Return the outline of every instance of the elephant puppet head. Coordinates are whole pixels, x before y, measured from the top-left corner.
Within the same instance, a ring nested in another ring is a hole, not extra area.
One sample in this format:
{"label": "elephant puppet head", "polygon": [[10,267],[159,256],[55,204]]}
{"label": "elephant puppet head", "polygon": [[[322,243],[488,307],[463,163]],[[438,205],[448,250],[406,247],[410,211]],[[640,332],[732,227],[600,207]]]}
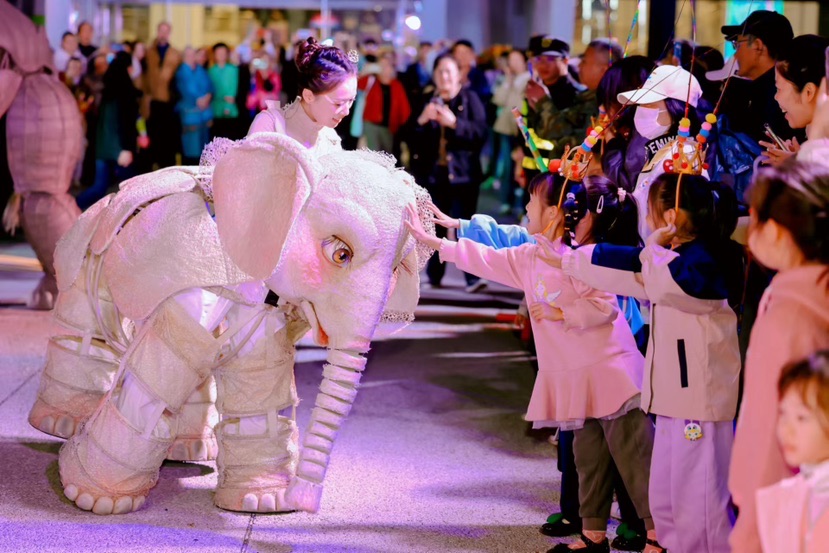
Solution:
{"label": "elephant puppet head", "polygon": [[303,307],[319,344],[334,349],[366,352],[376,327],[382,321],[410,321],[418,299],[418,271],[425,261],[424,251],[416,246],[404,224],[405,208],[426,194],[404,171],[397,169],[382,155],[366,151],[357,152],[339,151],[315,160],[300,144],[281,134],[261,133],[236,146],[218,161],[213,176],[216,219],[222,243],[233,261],[250,275],[263,280],[279,297]]}
{"label": "elephant puppet head", "polygon": [[419,295],[418,272],[431,252],[418,247],[404,225],[406,206],[418,202],[422,219],[427,219],[422,199],[429,196],[406,174],[385,157],[377,153],[340,151],[315,159],[298,143],[284,135],[265,133],[253,135],[224,155],[214,167],[213,190],[219,236],[231,259],[248,274],[263,281],[283,299],[302,307],[312,326],[317,343],[330,349],[320,390],[303,443],[296,477],[287,493],[297,510],[316,511],[319,506],[322,482],[336,431],[351,408],[372,337],[381,321],[400,322],[411,320]]}

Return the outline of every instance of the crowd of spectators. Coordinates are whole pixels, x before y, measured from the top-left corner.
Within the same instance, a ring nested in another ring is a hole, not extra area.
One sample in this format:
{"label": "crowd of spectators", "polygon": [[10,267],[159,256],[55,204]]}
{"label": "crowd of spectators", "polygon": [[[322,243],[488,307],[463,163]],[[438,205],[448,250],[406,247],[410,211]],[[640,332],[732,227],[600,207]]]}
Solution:
{"label": "crowd of spectators", "polygon": [[[679,135],[700,136],[708,148],[702,177],[719,182],[739,203],[735,216],[752,214],[753,251],[761,257],[758,265],[730,240],[714,248],[723,255],[719,269],[737,274],[725,280],[728,304],[738,316],[745,392],[733,454],[717,461],[722,474],[731,462],[730,492],[741,512],[730,538],[734,552],[761,552],[754,493],[792,474],[775,441],[777,379],[784,367],[829,344],[826,284],[828,258],[826,216],[829,179],[794,165],[794,158],[828,164],[829,106],[826,96],[828,38],[815,35],[794,36],[789,20],[774,12],[756,10],[740,25],[721,28],[736,52],[726,61],[718,45],[699,45],[683,39],[666,45],[662,59],[623,55],[623,45],[608,39],[595,39],[577,56],[566,41],[545,34],[527,38],[527,45],[496,45],[479,52],[469,40],[421,42],[410,60],[400,60],[393,48],[368,38],[361,45],[357,96],[349,115],[336,127],[344,148],[366,147],[393,155],[431,195],[439,213],[466,221],[477,212],[481,188],[497,189],[503,218],[520,220],[531,197],[525,190],[549,164],[552,169],[600,125],[605,129],[583,176],[616,191],[621,203],[627,193],[637,199],[642,240],[654,231],[652,182],[663,188],[678,152],[670,149]],[[76,34],[67,31],[53,54],[55,65],[85,118],[86,157],[76,174],[79,206],[86,208],[128,176],[177,164],[196,165],[204,145],[215,136],[241,140],[255,115],[277,102],[291,102],[300,94],[294,60],[297,46],[273,44],[265,35],[234,45],[220,43],[204,48],[171,46],[171,25],[161,22],[153,39],[97,48],[90,23],[81,23]],[[541,531],[555,537],[581,532],[577,470],[572,451],[572,435],[559,433],[559,467],[562,472],[561,512],[552,515]],[[626,550],[664,551],[650,536],[617,477],[614,483],[624,522],[613,545]],[[779,292],[795,281],[800,300],[769,299],[768,283],[777,282]],[[441,287],[445,267],[435,255],[426,269],[430,287]],[[529,149],[513,113],[522,114],[539,155]],[[721,218],[719,193],[698,211]],[[466,273],[467,292],[478,292],[487,282]],[[591,537],[583,537],[582,550],[608,551]],[[684,538],[666,536],[672,551],[683,551]],[[768,314],[775,309],[786,328],[776,327]],[[745,241],[745,229],[734,232],[733,239]],[[706,275],[698,274],[696,284],[705,289]]]}

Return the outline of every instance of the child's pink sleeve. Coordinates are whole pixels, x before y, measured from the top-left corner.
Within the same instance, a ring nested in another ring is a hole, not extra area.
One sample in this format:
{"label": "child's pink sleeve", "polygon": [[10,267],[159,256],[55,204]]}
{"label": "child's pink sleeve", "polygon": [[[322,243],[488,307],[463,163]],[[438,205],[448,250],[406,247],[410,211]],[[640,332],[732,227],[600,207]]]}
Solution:
{"label": "child's pink sleeve", "polygon": [[532,244],[508,248],[496,249],[482,245],[462,237],[458,242],[443,240],[439,251],[441,262],[454,262],[459,269],[488,280],[500,283],[513,288],[523,289],[521,275],[530,270],[531,262],[531,257],[530,253],[536,246]]}
{"label": "child's pink sleeve", "polygon": [[614,246],[605,244],[583,246],[574,250],[567,250],[562,256],[562,268],[567,275],[585,284],[591,288],[623,296],[630,296],[644,300],[648,299],[640,278],[641,268],[641,263],[639,259],[641,248]]}
{"label": "child's pink sleeve", "polygon": [[612,323],[619,313],[618,304],[615,296],[592,288],[580,281],[572,279],[576,292],[581,296],[571,304],[558,306],[563,312],[565,325],[569,328],[586,329]]}

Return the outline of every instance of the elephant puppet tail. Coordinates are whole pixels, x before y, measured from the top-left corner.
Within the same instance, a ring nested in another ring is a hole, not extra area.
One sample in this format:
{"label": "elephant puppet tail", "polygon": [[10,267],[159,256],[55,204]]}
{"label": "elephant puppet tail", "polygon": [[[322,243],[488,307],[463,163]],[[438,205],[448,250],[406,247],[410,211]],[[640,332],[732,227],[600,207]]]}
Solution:
{"label": "elephant puppet tail", "polygon": [[286,494],[287,502],[296,509],[311,512],[318,512],[322,490],[322,485],[335,439],[342,423],[350,412],[367,359],[362,354],[343,350],[329,350],[327,362],[324,366],[323,378],[307,430],[304,435],[303,444],[298,463],[296,477],[292,479]]}

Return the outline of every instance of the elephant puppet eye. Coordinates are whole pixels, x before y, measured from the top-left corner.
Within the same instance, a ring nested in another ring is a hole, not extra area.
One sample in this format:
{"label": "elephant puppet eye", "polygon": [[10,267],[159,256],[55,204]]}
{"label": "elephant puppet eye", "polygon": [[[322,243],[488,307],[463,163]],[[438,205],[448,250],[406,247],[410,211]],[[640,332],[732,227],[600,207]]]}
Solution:
{"label": "elephant puppet eye", "polygon": [[323,251],[330,260],[331,262],[340,267],[344,267],[348,265],[352,259],[353,255],[353,250],[344,242],[333,235],[322,242]]}

